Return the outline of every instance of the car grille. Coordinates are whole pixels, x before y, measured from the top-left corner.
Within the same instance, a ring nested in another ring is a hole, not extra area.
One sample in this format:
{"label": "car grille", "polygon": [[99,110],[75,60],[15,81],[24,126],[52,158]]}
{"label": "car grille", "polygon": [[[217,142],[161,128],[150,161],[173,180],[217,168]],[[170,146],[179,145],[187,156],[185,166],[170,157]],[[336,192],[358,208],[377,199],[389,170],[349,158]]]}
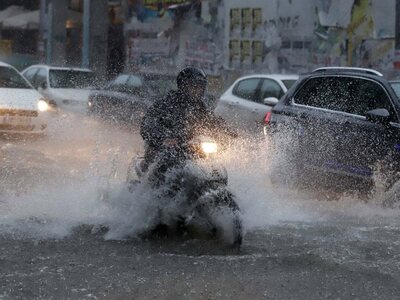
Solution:
{"label": "car grille", "polygon": [[35,126],[33,125],[16,125],[0,124],[0,130],[4,130],[23,131],[30,131],[34,130]]}
{"label": "car grille", "polygon": [[21,116],[36,117],[38,116],[38,112],[37,111],[29,110],[25,110],[7,109],[0,109],[0,116],[4,115],[15,116]]}

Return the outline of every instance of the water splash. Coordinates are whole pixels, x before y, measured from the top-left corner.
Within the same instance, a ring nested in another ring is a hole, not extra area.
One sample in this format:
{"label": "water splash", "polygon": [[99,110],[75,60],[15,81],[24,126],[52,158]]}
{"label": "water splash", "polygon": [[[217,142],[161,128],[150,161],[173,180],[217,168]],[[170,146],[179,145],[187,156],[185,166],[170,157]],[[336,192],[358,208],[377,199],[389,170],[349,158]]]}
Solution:
{"label": "water splash", "polygon": [[[134,134],[102,125],[97,121],[72,115],[57,120],[47,139],[29,144],[19,143],[1,145],[2,160],[7,162],[1,172],[0,207],[0,233],[11,233],[17,236],[40,238],[62,238],[70,234],[78,226],[84,224],[109,227],[105,239],[122,239],[133,236],[149,227],[154,217],[157,196],[144,186],[133,194],[129,193],[125,185],[126,169],[131,157],[142,148],[140,138]],[[360,227],[379,226],[399,226],[399,211],[383,210],[376,202],[365,203],[352,196],[344,196],[335,201],[326,201],[326,197],[302,191],[292,190],[274,185],[270,182],[271,167],[276,161],[271,153],[270,145],[264,141],[244,139],[234,142],[219,160],[227,167],[229,175],[229,187],[236,196],[244,218],[245,226],[248,231],[283,224],[348,224]],[[80,122],[73,123],[79,118]]]}

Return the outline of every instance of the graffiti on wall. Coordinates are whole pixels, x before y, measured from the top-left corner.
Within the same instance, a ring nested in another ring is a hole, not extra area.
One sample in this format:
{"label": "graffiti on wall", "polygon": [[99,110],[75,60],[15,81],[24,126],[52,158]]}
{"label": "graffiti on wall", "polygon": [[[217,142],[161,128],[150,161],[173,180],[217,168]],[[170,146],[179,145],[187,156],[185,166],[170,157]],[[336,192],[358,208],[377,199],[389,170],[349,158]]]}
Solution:
{"label": "graffiti on wall", "polygon": [[195,39],[191,40],[187,40],[185,44],[185,65],[189,65],[198,67],[204,70],[207,74],[212,75],[219,75],[221,65],[217,59],[219,55],[217,47],[215,43],[211,41],[206,41],[198,40]]}

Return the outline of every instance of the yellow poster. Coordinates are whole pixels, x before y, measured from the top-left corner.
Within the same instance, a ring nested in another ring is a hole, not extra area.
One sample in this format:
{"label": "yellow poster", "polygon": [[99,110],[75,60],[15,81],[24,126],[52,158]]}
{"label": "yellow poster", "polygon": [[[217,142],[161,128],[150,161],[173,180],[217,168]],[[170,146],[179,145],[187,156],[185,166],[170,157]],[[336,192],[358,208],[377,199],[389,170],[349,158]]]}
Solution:
{"label": "yellow poster", "polygon": [[256,41],[256,40],[252,42],[252,62],[253,64],[257,64],[262,63],[263,55],[263,45],[262,41]]}
{"label": "yellow poster", "polygon": [[230,12],[230,36],[233,36],[239,34],[240,30],[241,17],[240,14],[240,9],[231,9]]}
{"label": "yellow poster", "polygon": [[242,8],[241,13],[241,24],[242,36],[249,36],[252,31],[252,10],[249,8]]}
{"label": "yellow poster", "polygon": [[238,40],[230,40],[229,45],[229,62],[231,67],[237,66],[240,62],[240,41]]}
{"label": "yellow poster", "polygon": [[373,38],[374,24],[372,14],[370,9],[369,0],[359,0],[353,7],[352,13],[351,22],[347,29],[348,37],[349,41],[348,54],[348,63],[350,66],[353,65],[355,53],[360,46],[363,40],[369,38]]}
{"label": "yellow poster", "polygon": [[263,22],[262,17],[262,9],[260,8],[254,8],[252,11],[252,28],[253,34],[260,30],[262,27]]}
{"label": "yellow poster", "polygon": [[241,54],[241,63],[244,64],[250,64],[251,62],[251,44],[249,40],[242,40],[241,43],[241,48],[240,46]]}

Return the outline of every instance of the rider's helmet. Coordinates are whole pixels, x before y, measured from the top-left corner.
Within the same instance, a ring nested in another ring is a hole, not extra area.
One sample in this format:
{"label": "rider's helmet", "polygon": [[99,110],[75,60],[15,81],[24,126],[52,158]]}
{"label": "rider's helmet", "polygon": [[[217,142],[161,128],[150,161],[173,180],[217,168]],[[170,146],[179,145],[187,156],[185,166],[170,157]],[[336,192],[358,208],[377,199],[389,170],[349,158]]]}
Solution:
{"label": "rider's helmet", "polygon": [[192,87],[199,86],[205,88],[207,84],[207,77],[204,71],[198,68],[194,67],[187,67],[182,70],[179,73],[177,77],[177,86],[179,90],[183,90],[183,91],[191,89]]}

